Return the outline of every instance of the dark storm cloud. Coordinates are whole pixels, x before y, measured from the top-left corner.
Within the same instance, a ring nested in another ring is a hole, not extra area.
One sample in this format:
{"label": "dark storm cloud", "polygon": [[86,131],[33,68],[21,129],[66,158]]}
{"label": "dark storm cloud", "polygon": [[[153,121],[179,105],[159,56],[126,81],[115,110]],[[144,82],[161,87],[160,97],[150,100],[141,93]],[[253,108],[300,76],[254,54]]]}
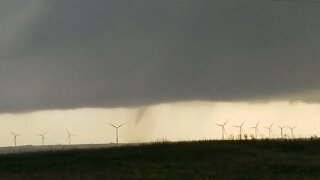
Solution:
{"label": "dark storm cloud", "polygon": [[[76,0],[64,0],[46,1],[34,0],[18,1],[9,0],[0,2],[0,110],[4,112],[37,110],[42,109],[142,105],[168,101],[193,100],[230,101],[285,97],[290,99],[289,94],[301,94],[296,100],[313,100],[320,93],[315,93],[320,87],[320,39],[319,32],[320,4],[282,1],[246,0],[141,0],[137,1],[123,0],[98,1]],[[306,95],[311,90],[314,96]]]}

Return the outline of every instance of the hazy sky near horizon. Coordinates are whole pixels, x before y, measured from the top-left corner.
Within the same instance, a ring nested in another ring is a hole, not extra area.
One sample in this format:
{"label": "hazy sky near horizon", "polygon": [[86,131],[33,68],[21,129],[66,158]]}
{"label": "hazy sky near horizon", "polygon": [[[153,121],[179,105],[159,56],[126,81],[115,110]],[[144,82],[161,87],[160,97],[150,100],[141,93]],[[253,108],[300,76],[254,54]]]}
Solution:
{"label": "hazy sky near horizon", "polygon": [[[48,131],[44,144],[68,144],[67,130],[76,135],[72,137],[72,144],[108,143],[115,142],[115,130],[107,123],[112,123],[116,125],[127,123],[119,129],[119,139],[121,143],[150,142],[160,140],[178,141],[185,140],[221,139],[221,128],[215,123],[222,123],[229,120],[226,126],[226,138],[233,136],[238,139],[238,129],[234,127],[245,121],[243,129],[245,134],[249,136],[254,135],[254,131],[251,127],[255,126],[257,122],[260,122],[259,127],[260,132],[259,137],[268,137],[268,130],[264,128],[273,123],[273,138],[280,138],[280,130],[278,126],[288,126],[292,127],[297,126],[294,132],[294,137],[310,137],[314,135],[320,136],[320,124],[319,120],[320,110],[320,104],[278,102],[266,103],[256,103],[252,104],[244,103],[219,103],[195,101],[191,102],[167,103],[153,105],[148,107],[139,121],[137,121],[137,108],[90,108],[66,110],[55,110],[18,114],[4,114],[0,115],[0,146],[13,146],[13,137],[9,131],[23,134],[17,138],[17,145],[41,145],[41,138],[36,134]],[[284,133],[287,137],[291,138],[291,133],[289,129],[285,128]],[[144,108],[140,106],[140,110]]]}
{"label": "hazy sky near horizon", "polygon": [[[59,138],[49,140],[52,144],[61,142],[67,128],[75,127],[78,132],[78,143],[89,142],[91,138],[93,142],[105,142],[104,136],[113,137],[100,129],[105,127],[103,119],[109,122],[114,118],[115,123],[128,122],[124,136],[127,136],[126,142],[153,140],[159,138],[180,139],[198,139],[218,136],[219,130],[211,131],[215,122],[220,122],[232,115],[231,119],[237,122],[247,119],[252,124],[261,119],[265,119],[265,125],[270,121],[275,121],[279,124],[299,125],[301,135],[317,134],[319,113],[317,109],[320,101],[320,22],[320,1],[265,0],[101,0],[54,0],[50,1],[36,0],[1,0],[0,5],[0,122],[4,137],[9,129],[29,132],[30,138],[33,132],[55,127],[54,134]],[[179,120],[183,121],[182,134],[176,134],[170,131],[170,123],[177,125]],[[84,132],[87,127],[98,130],[90,136]],[[0,145],[8,144],[9,139],[0,139]],[[141,135],[138,131],[147,132]]]}

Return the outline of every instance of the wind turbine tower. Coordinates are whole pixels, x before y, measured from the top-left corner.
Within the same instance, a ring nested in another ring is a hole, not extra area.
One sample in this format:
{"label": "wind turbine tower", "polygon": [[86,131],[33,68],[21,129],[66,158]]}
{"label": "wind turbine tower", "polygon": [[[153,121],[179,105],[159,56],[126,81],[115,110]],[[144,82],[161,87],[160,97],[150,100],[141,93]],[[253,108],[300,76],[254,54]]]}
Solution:
{"label": "wind turbine tower", "polygon": [[15,147],[16,147],[17,143],[17,137],[21,135],[22,134],[15,134],[15,133],[11,131],[12,135],[14,136],[13,139]]}
{"label": "wind turbine tower", "polygon": [[69,145],[71,145],[71,137],[76,135],[72,134],[67,130],[68,135],[67,139],[68,138]]}
{"label": "wind turbine tower", "polygon": [[250,128],[256,129],[255,130],[255,137],[257,140],[258,136],[258,132],[260,135],[260,132],[258,128],[260,122],[259,121],[256,125],[256,126]]}
{"label": "wind turbine tower", "polygon": [[110,123],[109,124],[109,125],[116,129],[116,142],[118,145],[118,129],[124,125],[125,124],[123,124],[116,126]]}
{"label": "wind turbine tower", "polygon": [[291,127],[287,126],[291,131],[291,137],[294,138],[294,129],[298,126]]}
{"label": "wind turbine tower", "polygon": [[239,128],[239,137],[241,141],[242,138],[242,131],[244,133],[243,129],[242,128],[245,122],[244,120],[240,126],[235,126],[233,127]]}
{"label": "wind turbine tower", "polygon": [[48,133],[46,132],[42,134],[38,133],[38,134],[41,138],[42,142],[42,147],[44,145],[45,141],[45,135]]}
{"label": "wind turbine tower", "polygon": [[283,130],[285,127],[286,126],[281,126],[279,125],[280,130],[281,134],[281,138],[283,138]]}
{"label": "wind turbine tower", "polygon": [[225,126],[228,122],[230,120],[228,120],[222,124],[220,124],[216,123],[216,125],[221,127],[222,129],[222,134],[221,139],[224,140],[225,130]]}
{"label": "wind turbine tower", "polygon": [[268,128],[269,134],[269,138],[271,138],[272,134],[272,130],[273,122],[269,127],[265,127],[267,130]]}

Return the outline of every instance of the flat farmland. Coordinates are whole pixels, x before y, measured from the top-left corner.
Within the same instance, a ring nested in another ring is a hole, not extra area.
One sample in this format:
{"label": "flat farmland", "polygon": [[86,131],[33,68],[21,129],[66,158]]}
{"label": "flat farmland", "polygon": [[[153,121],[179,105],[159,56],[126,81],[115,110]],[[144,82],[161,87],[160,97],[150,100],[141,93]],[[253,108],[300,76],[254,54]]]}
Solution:
{"label": "flat farmland", "polygon": [[136,145],[79,149],[56,150],[5,154],[0,155],[0,179],[115,179],[261,179],[309,179],[320,179],[320,139],[298,139],[296,140],[274,140],[210,141],[178,142],[166,142]]}

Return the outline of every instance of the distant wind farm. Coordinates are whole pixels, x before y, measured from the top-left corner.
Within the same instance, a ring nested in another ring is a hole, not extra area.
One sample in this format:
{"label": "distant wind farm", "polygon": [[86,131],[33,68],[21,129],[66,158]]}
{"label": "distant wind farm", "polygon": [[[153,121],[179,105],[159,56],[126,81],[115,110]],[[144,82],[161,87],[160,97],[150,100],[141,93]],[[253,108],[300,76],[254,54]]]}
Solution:
{"label": "distant wind farm", "polygon": [[[233,123],[233,120],[230,119],[225,121],[219,121],[215,122],[215,126],[211,127],[212,132],[217,132],[214,134],[222,134],[219,136],[213,136],[208,138],[202,139],[197,140],[227,140],[225,141],[234,140],[245,140],[252,139],[256,140],[261,139],[261,140],[268,139],[288,139],[305,138],[309,138],[301,136],[297,137],[294,133],[298,126],[292,126],[280,124],[278,125],[272,122],[271,124],[265,121],[263,125],[260,120],[253,126],[246,126],[247,121],[243,121],[238,125],[228,125]],[[115,125],[111,123],[108,123],[110,127],[112,127],[115,131],[115,138],[114,143],[118,144],[120,143],[119,138],[119,128],[123,127],[127,123],[118,124],[120,125]],[[9,131],[13,137],[13,144],[15,147],[21,145],[23,146],[28,145],[33,145],[31,144],[18,144],[17,137],[23,137],[21,133],[14,133],[13,131]],[[37,133],[35,134],[41,138],[41,145],[44,146],[45,144],[45,139],[48,135],[47,136],[48,131],[46,131],[42,133]],[[67,130],[67,144],[72,146],[72,139],[75,135],[69,130]],[[228,131],[226,130],[231,127],[238,128],[238,131]],[[279,130],[275,132],[272,130],[274,126],[278,126]],[[263,126],[266,131],[260,131],[259,126]],[[123,133],[129,131],[127,126]],[[187,139],[181,139],[177,141],[186,141]],[[62,140],[61,142],[56,144],[64,144]],[[49,137],[55,135],[51,133]],[[106,140],[105,144],[110,144]],[[92,142],[87,142],[87,144],[92,144]],[[214,128],[218,126],[220,128]],[[162,139],[159,136],[158,139]],[[233,138],[237,136],[239,138]],[[157,142],[157,139],[153,140]],[[86,144],[84,141],[82,144]],[[143,141],[139,143],[144,143]]]}

